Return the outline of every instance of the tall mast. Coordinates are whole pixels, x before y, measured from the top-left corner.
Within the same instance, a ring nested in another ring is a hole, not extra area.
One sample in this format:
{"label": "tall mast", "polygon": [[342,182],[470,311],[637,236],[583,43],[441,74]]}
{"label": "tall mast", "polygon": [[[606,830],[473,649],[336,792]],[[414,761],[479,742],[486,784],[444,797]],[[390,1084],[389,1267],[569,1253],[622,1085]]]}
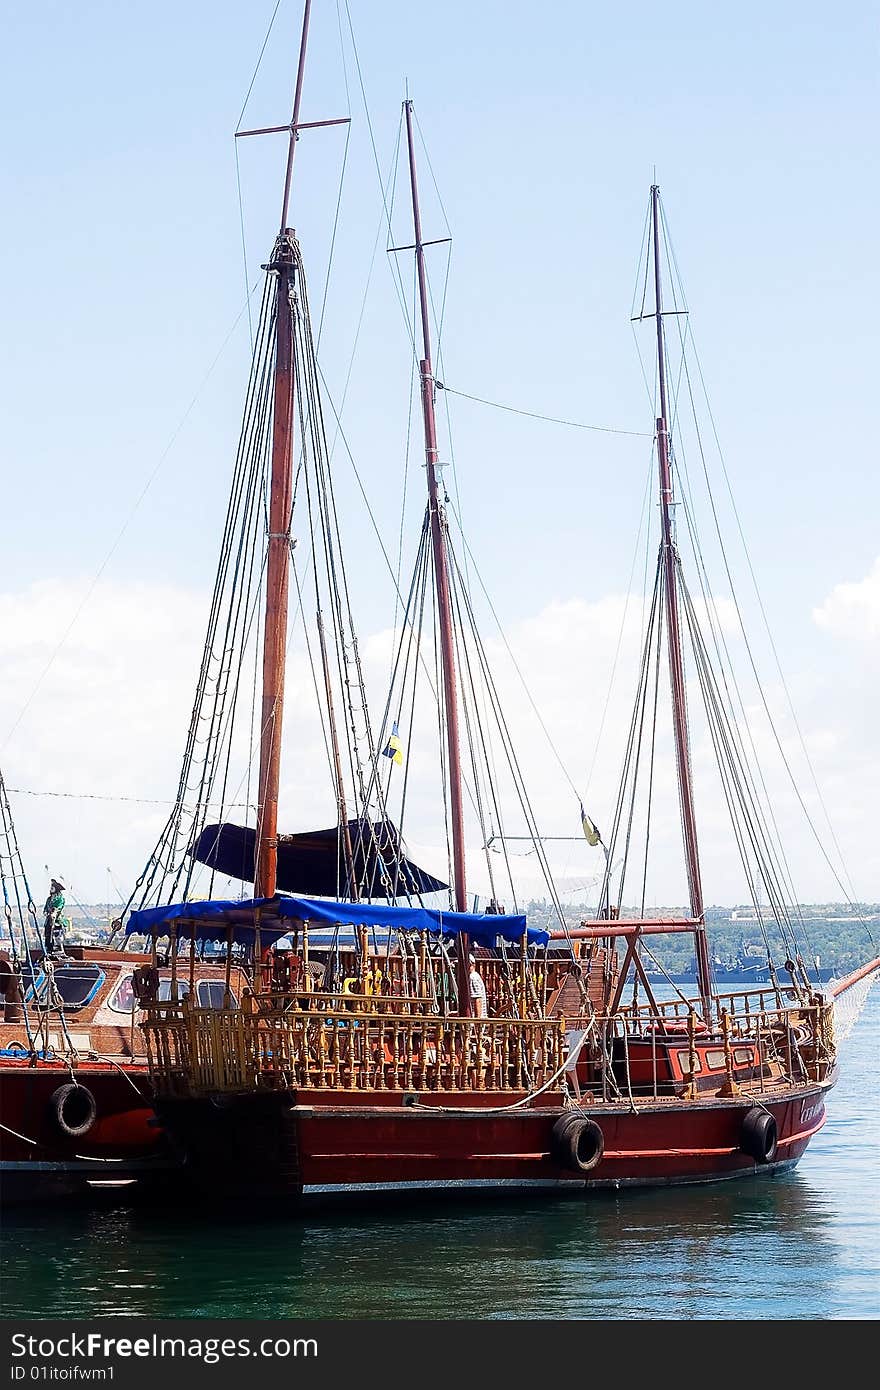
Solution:
{"label": "tall mast", "polygon": [[708,1018],[711,980],[705,928],[694,802],[676,573],[678,558],[672,523],[673,494],[669,446],[666,371],[660,264],[659,186],[651,187],[656,330],[660,407],[660,416],[656,422],[660,483],[661,541],[667,619],[668,649],[679,793],[692,918],[700,924],[695,931],[695,948],[699,989]]}
{"label": "tall mast", "polygon": [[[434,380],[431,355],[427,286],[415,160],[411,100],[405,100],[405,107],[417,274],[419,291],[423,354],[420,363],[421,393],[433,558],[437,596],[447,738],[449,791],[452,827],[455,909],[463,913],[467,909],[461,765],[455,653],[450,592],[446,516],[439,499],[437,434],[434,407]],[[471,1011],[468,962],[469,943],[467,935],[458,937],[457,975],[460,1011],[465,1015]]]}
{"label": "tall mast", "polygon": [[305,1],[293,111],[291,121],[280,228],[269,267],[278,276],[274,378],[274,400],[265,617],[264,623],[259,791],[255,877],[255,897],[274,897],[277,883],[277,822],[286,653],[290,552],[289,526],[292,506],[294,377],[292,320],[290,296],[294,278],[293,231],[286,226],[298,129],[311,1]]}

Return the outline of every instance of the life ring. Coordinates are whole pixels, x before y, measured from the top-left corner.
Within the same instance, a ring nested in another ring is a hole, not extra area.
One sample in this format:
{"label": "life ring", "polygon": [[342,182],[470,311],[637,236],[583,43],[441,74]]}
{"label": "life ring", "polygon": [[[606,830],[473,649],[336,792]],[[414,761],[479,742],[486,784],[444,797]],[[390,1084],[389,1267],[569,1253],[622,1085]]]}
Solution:
{"label": "life ring", "polygon": [[65,1136],[78,1138],[87,1133],[94,1125],[97,1115],[97,1105],[93,1094],[88,1088],[74,1083],[68,1083],[56,1089],[50,1098],[49,1105],[53,1121]]}
{"label": "life ring", "polygon": [[604,1152],[604,1136],[600,1127],[595,1121],[579,1112],[568,1112],[557,1119],[551,1132],[551,1152],[560,1165],[574,1171],[585,1173],[595,1168],[601,1160]]}
{"label": "life ring", "polygon": [[159,990],[159,972],[154,966],[142,965],[133,971],[131,979],[132,988],[136,999],[140,1004],[153,1002],[157,999]]}
{"label": "life ring", "polygon": [[759,1107],[753,1107],[745,1116],[742,1125],[740,1137],[740,1148],[758,1163],[765,1164],[772,1163],[776,1155],[778,1142],[778,1129],[775,1117],[769,1112]]}

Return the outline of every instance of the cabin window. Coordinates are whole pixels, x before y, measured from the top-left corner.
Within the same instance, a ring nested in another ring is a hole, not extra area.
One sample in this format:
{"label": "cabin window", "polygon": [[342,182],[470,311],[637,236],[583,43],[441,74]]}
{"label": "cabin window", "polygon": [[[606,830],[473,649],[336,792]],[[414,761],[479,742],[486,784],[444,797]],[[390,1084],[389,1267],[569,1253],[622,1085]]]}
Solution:
{"label": "cabin window", "polygon": [[134,995],[131,975],[125,975],[119,981],[108,1002],[109,1007],[114,1011],[130,1014],[134,1003]]}
{"label": "cabin window", "polygon": [[[222,1008],[224,1004],[225,982],[221,979],[213,980],[200,980],[196,982],[196,998],[199,1005],[205,1008]],[[126,975],[118,983],[109,1001],[109,1007],[117,1013],[131,1014],[134,998],[131,975]],[[159,981],[158,1002],[171,1002],[171,978],[163,977]],[[191,993],[187,979],[177,978],[177,999],[181,1000]],[[237,1007],[236,995],[231,991],[232,1007]]]}
{"label": "cabin window", "polygon": [[[691,1060],[689,1052],[685,1051],[678,1051],[676,1055],[680,1069],[684,1073],[691,1074]],[[694,1066],[693,1070],[694,1074],[701,1070],[701,1063],[699,1053],[694,1056]]]}
{"label": "cabin window", "polygon": [[724,1068],[725,1064],[725,1054],[723,1049],[710,1049],[705,1052],[706,1067],[711,1070]]}
{"label": "cabin window", "polygon": [[54,984],[65,1009],[77,1009],[83,1007],[90,1002],[106,978],[105,972],[95,965],[78,963],[57,967],[54,972]]}
{"label": "cabin window", "polygon": [[[126,975],[119,982],[109,1001],[109,1007],[114,1011],[127,1014],[131,1014],[135,1001],[131,975]],[[158,1002],[169,1002],[171,998],[171,983],[170,978],[162,978],[159,983]],[[178,978],[177,983],[177,999],[181,999],[189,994],[189,986],[186,980]]]}
{"label": "cabin window", "polygon": [[754,1061],[754,1054],[751,1048],[745,1047],[735,1047],[733,1053],[734,1060],[737,1065],[752,1065]]}
{"label": "cabin window", "polygon": [[[162,978],[159,983],[159,987],[157,999],[158,1002],[171,1002],[171,985],[172,983],[170,978]],[[189,986],[188,981],[178,978],[176,982],[176,997],[178,1001],[189,995]]]}
{"label": "cabin window", "polygon": [[[200,1006],[206,1008],[215,1008],[219,1009],[224,1007],[225,984],[224,980],[198,980],[197,985],[197,999]],[[232,1007],[237,1007],[237,1001],[235,995],[231,992]]]}

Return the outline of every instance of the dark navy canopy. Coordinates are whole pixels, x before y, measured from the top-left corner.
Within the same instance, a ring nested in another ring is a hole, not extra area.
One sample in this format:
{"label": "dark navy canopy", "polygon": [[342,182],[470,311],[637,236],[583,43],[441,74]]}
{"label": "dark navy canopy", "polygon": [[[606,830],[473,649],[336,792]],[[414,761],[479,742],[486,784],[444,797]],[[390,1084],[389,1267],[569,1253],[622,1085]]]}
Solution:
{"label": "dark navy canopy", "polygon": [[[358,896],[376,898],[426,894],[446,889],[446,883],[427,873],[406,856],[397,828],[389,820],[377,821],[349,820],[347,831],[358,882]],[[337,825],[331,828],[278,836],[277,855],[277,887],[283,892],[331,897],[352,891],[346,879],[342,832]],[[225,822],[204,827],[191,849],[192,858],[227,876],[253,883],[257,832],[252,828]]]}
{"label": "dark navy canopy", "polygon": [[179,938],[210,940],[226,938],[231,926],[234,942],[252,944],[256,930],[255,910],[259,908],[259,926],[263,945],[288,933],[294,918],[324,927],[357,925],[403,931],[426,930],[434,934],[454,936],[465,932],[476,943],[494,949],[499,937],[510,942],[520,942],[525,933],[528,944],[547,945],[550,936],[544,929],[528,928],[525,915],[488,915],[440,911],[418,907],[348,902],[279,895],[273,898],[238,901],[196,901],[164,905],[132,912],[125,926],[125,935],[168,935],[173,925]]}

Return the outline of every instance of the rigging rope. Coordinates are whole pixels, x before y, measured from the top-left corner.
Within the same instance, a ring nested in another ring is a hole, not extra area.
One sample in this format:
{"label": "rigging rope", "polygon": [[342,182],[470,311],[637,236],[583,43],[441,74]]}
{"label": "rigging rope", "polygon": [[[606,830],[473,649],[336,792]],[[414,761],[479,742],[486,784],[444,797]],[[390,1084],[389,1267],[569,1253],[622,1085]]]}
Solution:
{"label": "rigging rope", "polygon": [[[854,887],[829,815],[795,710],[756,578],[706,386],[690,318],[678,326],[682,358],[705,483],[724,566],[753,675],[775,741],[791,784],[812,834],[846,901],[857,912]],[[807,809],[773,721],[746,630],[731,571],[708,469],[688,366],[686,348],[689,340],[740,542],[766,634],[808,770],[843,872],[849,882],[849,890],[842,882]],[[661,213],[664,243],[669,263],[674,271],[672,286],[674,296],[676,281],[683,292],[683,283],[665,213],[661,203]],[[874,938],[866,921],[861,917],[863,927],[873,943]]]}
{"label": "rigging rope", "polygon": [[586,423],[553,416],[507,405],[458,390],[449,386],[444,382],[435,380],[437,389],[490,407],[514,414],[582,430],[642,438],[652,438],[652,433]]}
{"label": "rigging rope", "polygon": [[[9,791],[17,795],[54,798],[151,805],[174,806],[178,804],[176,799],[164,798],[147,798],[119,795],[97,794],[76,792],[74,793],[9,787]],[[226,807],[253,807],[253,803],[247,800],[242,802],[225,802]]]}
{"label": "rigging rope", "polygon": [[[175,803],[150,859],[136,882],[125,910],[137,899],[141,907],[149,901],[154,888],[171,902],[182,879],[187,892],[197,865],[186,853],[205,825],[218,773],[223,769],[220,784],[225,798],[231,751],[231,737],[246,646],[258,609],[263,567],[258,548],[269,456],[277,285],[271,273],[266,275],[253,361],[249,381],[198,680]],[[224,718],[230,699],[229,718]]]}
{"label": "rigging rope", "polygon": [[88,586],[87,590],[31,689],[24,704],[0,747],[1,754],[19,726],[84,610],[134,518],[200,398],[201,394],[233,336],[248,307],[250,295],[238,313],[229,331],[169,439]]}
{"label": "rigging rope", "polygon": [[[348,0],[344,1],[352,47],[376,171],[379,182],[388,233],[388,248],[393,240],[391,213],[382,176],[372,121],[370,114],[356,40]],[[399,303],[402,310],[414,356],[417,356],[417,352],[413,327],[408,314],[406,299],[399,270],[394,257],[389,257],[389,263]]]}

